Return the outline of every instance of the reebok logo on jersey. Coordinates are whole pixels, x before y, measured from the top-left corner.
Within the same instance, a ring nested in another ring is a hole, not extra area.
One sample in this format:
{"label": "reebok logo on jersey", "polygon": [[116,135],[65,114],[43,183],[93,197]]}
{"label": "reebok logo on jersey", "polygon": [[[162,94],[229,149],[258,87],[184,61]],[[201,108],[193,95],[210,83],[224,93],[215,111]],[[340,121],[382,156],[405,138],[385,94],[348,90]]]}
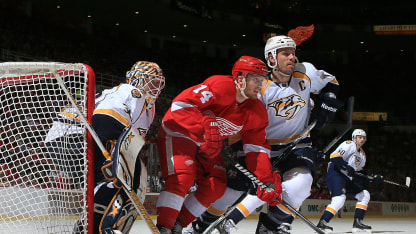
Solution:
{"label": "reebok logo on jersey", "polygon": [[276,100],[268,104],[268,107],[271,107],[275,109],[275,116],[282,117],[286,119],[286,120],[290,120],[294,118],[300,112],[302,108],[306,106],[306,102],[302,99],[302,97],[296,94],[292,94],[292,95]]}
{"label": "reebok logo on jersey", "polygon": [[321,108],[328,110],[332,112],[336,112],[338,110],[336,108],[328,106],[324,103],[322,103]]}

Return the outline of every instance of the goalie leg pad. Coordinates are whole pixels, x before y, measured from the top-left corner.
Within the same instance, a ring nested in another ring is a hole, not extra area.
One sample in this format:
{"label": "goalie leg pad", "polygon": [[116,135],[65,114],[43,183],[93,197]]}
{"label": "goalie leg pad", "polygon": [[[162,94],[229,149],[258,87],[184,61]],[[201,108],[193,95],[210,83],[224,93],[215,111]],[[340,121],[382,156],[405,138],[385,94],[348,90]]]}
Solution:
{"label": "goalie leg pad", "polygon": [[100,230],[111,229],[113,228],[115,223],[120,216],[122,207],[125,202],[120,192],[121,188],[115,188],[112,182],[102,182],[97,185],[95,189],[94,200],[94,233],[100,233]]}
{"label": "goalie leg pad", "polygon": [[135,185],[134,183],[136,172],[136,165],[138,157],[139,153],[145,142],[144,137],[139,134],[135,129],[130,126],[122,133],[118,139],[113,151],[111,160],[113,164],[112,167],[112,171],[111,175],[115,177],[122,185],[125,188],[129,191],[131,191]]}

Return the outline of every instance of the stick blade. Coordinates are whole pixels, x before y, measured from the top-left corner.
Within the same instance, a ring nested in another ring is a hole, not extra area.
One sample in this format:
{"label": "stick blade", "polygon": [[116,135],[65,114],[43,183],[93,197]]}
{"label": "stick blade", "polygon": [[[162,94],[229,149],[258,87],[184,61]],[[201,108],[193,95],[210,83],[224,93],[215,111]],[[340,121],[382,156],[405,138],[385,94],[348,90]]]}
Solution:
{"label": "stick blade", "polygon": [[406,186],[409,187],[410,187],[411,178],[410,177],[406,177]]}

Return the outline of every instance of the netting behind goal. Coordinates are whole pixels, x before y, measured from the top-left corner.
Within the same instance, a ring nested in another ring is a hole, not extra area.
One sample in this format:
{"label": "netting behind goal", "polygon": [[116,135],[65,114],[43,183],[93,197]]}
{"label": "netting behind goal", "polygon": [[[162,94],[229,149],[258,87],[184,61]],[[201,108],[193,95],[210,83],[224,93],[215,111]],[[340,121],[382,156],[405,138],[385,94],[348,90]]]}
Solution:
{"label": "netting behind goal", "polygon": [[42,63],[24,63],[0,63],[0,162],[0,233],[72,233],[75,223],[79,222],[85,231],[93,211],[93,141],[85,126],[80,120],[63,89],[57,82],[56,76],[60,77],[83,113],[90,121],[94,107],[95,80],[93,70],[86,64]]}

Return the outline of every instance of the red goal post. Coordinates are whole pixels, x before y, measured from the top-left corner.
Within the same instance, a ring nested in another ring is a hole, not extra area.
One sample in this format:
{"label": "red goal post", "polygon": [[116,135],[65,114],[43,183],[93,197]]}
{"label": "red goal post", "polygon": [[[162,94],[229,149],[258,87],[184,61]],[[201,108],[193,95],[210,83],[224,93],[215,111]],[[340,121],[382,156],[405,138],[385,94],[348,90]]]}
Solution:
{"label": "red goal post", "polygon": [[56,80],[54,74],[58,74],[62,78],[67,89],[76,101],[78,106],[90,123],[94,108],[95,84],[95,77],[93,69],[89,65],[77,63],[34,62],[8,62],[0,64],[0,155],[0,233],[71,233],[76,222],[80,222],[83,227],[84,232],[93,233],[94,181],[94,144],[91,136],[85,125],[78,118],[67,96]]}

